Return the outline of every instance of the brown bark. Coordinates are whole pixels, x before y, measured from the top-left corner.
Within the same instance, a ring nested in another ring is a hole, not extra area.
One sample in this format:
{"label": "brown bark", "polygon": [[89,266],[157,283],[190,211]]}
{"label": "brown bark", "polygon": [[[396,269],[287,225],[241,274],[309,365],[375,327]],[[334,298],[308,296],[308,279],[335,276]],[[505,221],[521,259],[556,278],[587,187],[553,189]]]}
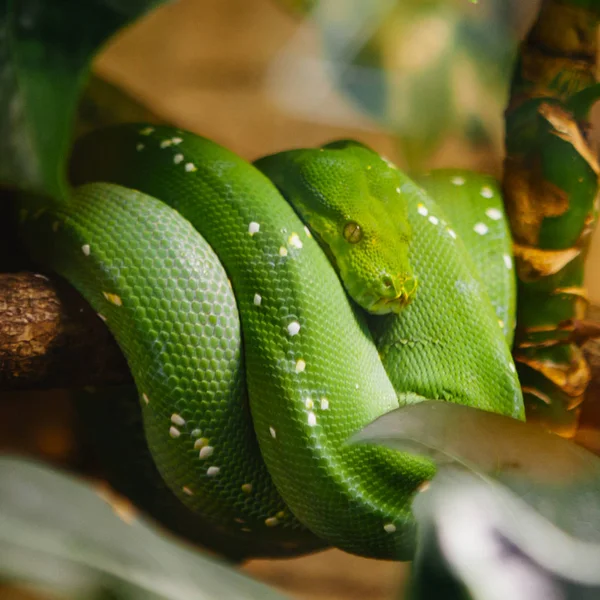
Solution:
{"label": "brown bark", "polygon": [[72,288],[62,281],[30,273],[0,274],[0,390],[56,388],[69,388],[102,384],[117,384],[131,381],[126,362],[107,328],[87,304]]}

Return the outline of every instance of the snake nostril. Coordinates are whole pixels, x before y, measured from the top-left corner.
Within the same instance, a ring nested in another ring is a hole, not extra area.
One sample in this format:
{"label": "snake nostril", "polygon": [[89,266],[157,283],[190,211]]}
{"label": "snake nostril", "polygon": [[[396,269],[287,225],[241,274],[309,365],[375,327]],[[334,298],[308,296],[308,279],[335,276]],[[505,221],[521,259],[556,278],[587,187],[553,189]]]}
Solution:
{"label": "snake nostril", "polygon": [[384,293],[389,294],[390,290],[394,290],[394,283],[392,277],[386,275],[382,278],[382,282],[383,288]]}

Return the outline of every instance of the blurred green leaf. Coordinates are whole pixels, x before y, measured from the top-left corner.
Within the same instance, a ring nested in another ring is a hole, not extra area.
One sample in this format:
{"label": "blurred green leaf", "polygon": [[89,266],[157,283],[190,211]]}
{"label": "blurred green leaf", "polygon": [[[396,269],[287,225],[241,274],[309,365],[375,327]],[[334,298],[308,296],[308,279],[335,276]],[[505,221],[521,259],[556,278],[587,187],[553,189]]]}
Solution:
{"label": "blurred green leaf", "polygon": [[100,597],[139,599],[155,598],[184,600],[197,599],[282,599],[281,595],[218,561],[195,552],[167,537],[162,536],[142,519],[126,511],[116,511],[97,491],[75,479],[29,461],[7,457],[0,457],[0,579],[30,583],[69,598]]}
{"label": "blurred green leaf", "polygon": [[1,0],[0,5],[0,87],[3,93],[0,102],[0,184],[58,197],[65,194],[64,165],[71,142],[73,122],[80,92],[85,82],[92,58],[102,44],[119,29],[166,0],[65,0],[49,2],[45,0]]}
{"label": "blurred green leaf", "polygon": [[353,438],[355,442],[374,443],[428,457],[436,462],[439,470],[430,485],[417,494],[413,507],[419,526],[419,539],[412,584],[412,598],[421,600],[473,598],[477,600],[584,600],[600,597],[600,459],[586,450],[537,426],[472,408],[440,401],[426,401],[385,414]]}
{"label": "blurred green leaf", "polygon": [[569,534],[583,540],[600,543],[600,459],[583,448],[533,425],[473,408],[440,401],[426,401],[393,411],[374,421],[355,437],[353,441],[377,443],[402,451],[423,455],[435,461],[439,465],[459,465],[481,476],[506,486],[549,521]]}
{"label": "blurred green leaf", "polygon": [[[590,600],[600,597],[600,545],[582,541],[563,532],[542,517],[522,498],[506,487],[488,482],[467,470],[444,467],[433,480],[428,490],[418,496],[414,504],[414,511],[419,524],[418,548],[411,577],[409,597],[413,600]],[[562,510],[569,511],[569,505],[564,505]]]}

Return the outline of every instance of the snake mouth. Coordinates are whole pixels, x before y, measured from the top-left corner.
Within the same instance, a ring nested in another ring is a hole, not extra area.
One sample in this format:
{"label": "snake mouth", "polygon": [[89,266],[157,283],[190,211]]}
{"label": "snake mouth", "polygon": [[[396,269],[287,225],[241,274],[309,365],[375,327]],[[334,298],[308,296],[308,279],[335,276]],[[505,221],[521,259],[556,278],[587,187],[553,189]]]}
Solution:
{"label": "snake mouth", "polygon": [[410,300],[404,295],[402,294],[394,298],[380,298],[373,303],[367,310],[371,313],[380,315],[392,313],[398,314],[409,304]]}
{"label": "snake mouth", "polygon": [[413,277],[408,277],[403,283],[397,295],[390,297],[386,297],[369,295],[370,302],[361,303],[368,312],[373,314],[382,315],[391,313],[398,314],[413,300],[417,287],[417,280]]}

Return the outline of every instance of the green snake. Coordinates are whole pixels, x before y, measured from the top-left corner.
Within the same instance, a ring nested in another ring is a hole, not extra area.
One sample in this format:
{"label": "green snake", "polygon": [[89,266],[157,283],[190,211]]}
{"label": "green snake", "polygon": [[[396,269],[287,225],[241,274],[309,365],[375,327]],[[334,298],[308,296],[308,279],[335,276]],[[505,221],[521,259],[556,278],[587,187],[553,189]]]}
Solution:
{"label": "green snake", "polygon": [[[178,512],[177,520],[212,523],[238,543],[257,545],[262,553],[302,552],[326,543],[363,556],[404,560],[412,557],[416,530],[409,503],[435,472],[429,460],[373,446],[347,444],[348,438],[385,412],[422,399],[443,399],[523,419],[522,396],[509,349],[514,323],[514,274],[500,192],[492,178],[462,171],[436,171],[415,182],[372,149],[348,140],[313,149],[294,150],[264,157],[252,165],[213,142],[184,131],[163,126],[123,125],[94,132],[75,145],[71,167],[72,195],[65,203],[29,198],[19,211],[23,235],[34,257],[73,283],[109,327],[128,361],[137,389],[137,425],[117,412],[106,417],[125,442],[139,438],[141,413],[145,442],[154,460],[139,497],[151,495],[151,477],[160,477],[169,500],[159,506],[146,497],[146,506]],[[98,425],[98,435],[124,465],[139,449],[128,451]],[[144,477],[142,468],[127,473],[133,488]],[[168,524],[168,514],[155,516]]]}

